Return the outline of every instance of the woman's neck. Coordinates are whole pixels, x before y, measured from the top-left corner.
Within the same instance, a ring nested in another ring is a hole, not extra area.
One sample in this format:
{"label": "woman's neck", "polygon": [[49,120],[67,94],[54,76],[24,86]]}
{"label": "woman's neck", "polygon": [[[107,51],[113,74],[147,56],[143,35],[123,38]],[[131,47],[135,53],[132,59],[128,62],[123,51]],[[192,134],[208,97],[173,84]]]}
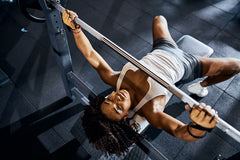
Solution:
{"label": "woman's neck", "polygon": [[148,80],[146,79],[150,78],[143,72],[139,70],[135,71],[129,70],[125,75],[125,76],[121,85],[121,88],[123,88],[127,90],[129,92],[131,101],[131,109],[133,109],[141,100],[146,94],[148,92],[149,88]]}

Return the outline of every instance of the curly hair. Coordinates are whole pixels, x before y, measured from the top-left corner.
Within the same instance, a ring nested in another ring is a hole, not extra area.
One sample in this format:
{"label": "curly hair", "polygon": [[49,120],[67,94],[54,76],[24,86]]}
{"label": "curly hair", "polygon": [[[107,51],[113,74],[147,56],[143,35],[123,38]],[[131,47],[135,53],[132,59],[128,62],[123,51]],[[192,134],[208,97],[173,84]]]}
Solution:
{"label": "curly hair", "polygon": [[102,113],[100,109],[100,107],[105,98],[102,96],[97,96],[96,100],[95,101],[91,101],[89,106],[86,106],[84,110],[84,115],[82,118],[82,125],[85,131],[85,133],[90,143],[92,143],[96,148],[96,149],[100,150],[105,153],[105,156],[107,156],[107,152],[110,156],[111,154],[115,154],[118,156],[124,155],[124,154],[129,152],[129,147],[134,143],[145,137],[132,129],[128,122],[123,121],[125,120],[117,121],[112,121],[106,118]]}

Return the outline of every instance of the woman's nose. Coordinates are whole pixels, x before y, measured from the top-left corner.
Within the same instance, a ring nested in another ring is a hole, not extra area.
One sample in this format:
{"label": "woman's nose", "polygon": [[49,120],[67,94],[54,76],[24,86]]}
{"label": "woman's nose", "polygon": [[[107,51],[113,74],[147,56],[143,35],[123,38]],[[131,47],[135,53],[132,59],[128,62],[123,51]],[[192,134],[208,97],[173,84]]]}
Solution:
{"label": "woman's nose", "polygon": [[115,100],[116,102],[121,101],[121,100],[120,96],[116,95]]}

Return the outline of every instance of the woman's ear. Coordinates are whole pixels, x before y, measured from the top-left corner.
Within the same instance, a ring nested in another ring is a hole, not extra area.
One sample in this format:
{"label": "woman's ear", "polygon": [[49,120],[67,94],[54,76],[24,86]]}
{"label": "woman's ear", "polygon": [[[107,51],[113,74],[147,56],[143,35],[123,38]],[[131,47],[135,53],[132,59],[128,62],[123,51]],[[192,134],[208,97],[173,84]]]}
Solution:
{"label": "woman's ear", "polygon": [[123,117],[124,122],[128,121],[127,120],[127,115]]}

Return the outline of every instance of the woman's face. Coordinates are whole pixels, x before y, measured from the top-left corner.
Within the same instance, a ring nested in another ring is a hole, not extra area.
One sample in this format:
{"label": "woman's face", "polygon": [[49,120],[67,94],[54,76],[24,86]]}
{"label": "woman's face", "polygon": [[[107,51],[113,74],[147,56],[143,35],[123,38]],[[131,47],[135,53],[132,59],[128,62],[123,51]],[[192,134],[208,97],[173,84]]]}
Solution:
{"label": "woman's face", "polygon": [[126,118],[128,114],[128,110],[129,110],[131,106],[131,102],[129,92],[126,90],[123,89],[115,92],[112,92],[104,101],[101,105],[101,112],[109,119],[113,121],[119,121],[124,118],[124,119]]}

